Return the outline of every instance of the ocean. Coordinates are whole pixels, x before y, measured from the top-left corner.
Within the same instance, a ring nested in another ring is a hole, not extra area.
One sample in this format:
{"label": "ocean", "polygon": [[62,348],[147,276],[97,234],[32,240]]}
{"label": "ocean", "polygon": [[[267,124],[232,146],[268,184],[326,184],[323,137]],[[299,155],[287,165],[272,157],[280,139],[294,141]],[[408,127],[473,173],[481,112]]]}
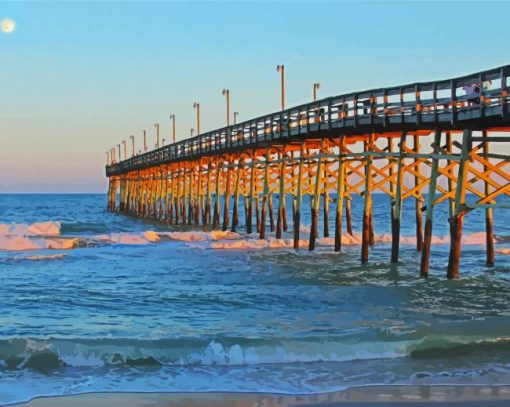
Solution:
{"label": "ocean", "polygon": [[[330,239],[319,239],[317,251],[291,250],[291,232],[283,244],[244,235],[242,224],[238,233],[203,233],[199,227],[168,225],[106,212],[106,195],[0,195],[0,404],[11,404],[42,396],[103,392],[190,392],[223,391],[297,394],[335,391],[354,386],[400,384],[429,384],[510,385],[510,211],[495,210],[496,267],[485,267],[484,212],[479,210],[466,215],[460,280],[446,280],[448,222],[446,205],[437,206],[429,279],[419,279],[420,254],[414,248],[414,202],[404,203],[400,264],[390,266],[390,204],[387,196],[374,195],[374,221],[376,242],[367,265],[360,265],[360,248],[355,238],[345,243],[342,253],[334,253]],[[354,231],[361,232],[362,200],[352,199]],[[306,198],[302,210],[303,239],[308,239],[309,205]],[[331,208],[331,226],[335,210]]]}

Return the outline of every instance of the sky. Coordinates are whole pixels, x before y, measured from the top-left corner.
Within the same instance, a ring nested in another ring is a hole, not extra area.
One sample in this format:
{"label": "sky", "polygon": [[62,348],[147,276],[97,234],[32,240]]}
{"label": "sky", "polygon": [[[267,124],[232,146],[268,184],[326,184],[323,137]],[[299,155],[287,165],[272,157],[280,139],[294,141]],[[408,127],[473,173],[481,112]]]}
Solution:
{"label": "sky", "polygon": [[285,64],[287,107],[311,100],[313,82],[321,82],[320,98],[352,91],[454,77],[510,63],[508,51],[508,21],[510,2],[433,2],[429,1],[389,2],[238,2],[1,2],[0,6],[0,20],[11,19],[17,24],[14,32],[0,32],[0,193],[23,192],[106,192],[105,152],[133,133],[139,150],[142,143],[141,129],[147,129],[150,146],[155,144],[154,122],[161,122],[161,137],[171,138],[170,114],[176,114],[177,140],[188,138],[195,121],[194,101],[201,104],[201,132],[225,126],[225,99],[221,92],[224,87],[230,89],[231,111],[239,111],[239,122],[280,109],[279,79],[276,64]]}

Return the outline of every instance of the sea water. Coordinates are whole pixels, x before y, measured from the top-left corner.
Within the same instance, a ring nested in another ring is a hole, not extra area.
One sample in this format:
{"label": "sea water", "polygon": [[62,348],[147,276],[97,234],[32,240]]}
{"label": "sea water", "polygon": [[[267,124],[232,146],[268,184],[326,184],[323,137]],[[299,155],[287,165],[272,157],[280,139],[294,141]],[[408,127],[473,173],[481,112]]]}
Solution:
{"label": "sea water", "polygon": [[[496,267],[485,267],[484,213],[481,209],[466,215],[460,279],[449,282],[445,277],[448,254],[447,205],[436,207],[430,278],[419,279],[420,254],[415,249],[414,201],[405,202],[402,223],[402,242],[399,265],[390,265],[390,202],[386,196],[374,195],[374,221],[376,240],[367,265],[361,265],[359,239],[363,201],[353,198],[354,238],[344,238],[343,253],[334,253],[331,239],[320,238],[317,250],[309,253],[305,247],[310,223],[308,199],[304,202],[302,214],[302,250],[292,250],[291,218],[283,244],[269,237],[260,243],[256,235],[245,236],[243,224],[237,233],[204,233],[199,227],[170,225],[106,212],[106,195],[0,195],[0,404],[22,402],[35,397],[103,391],[170,392],[230,391],[299,394],[341,390],[350,386],[394,384],[510,384],[510,212],[495,210]],[[332,203],[330,225],[334,225],[334,207]]]}

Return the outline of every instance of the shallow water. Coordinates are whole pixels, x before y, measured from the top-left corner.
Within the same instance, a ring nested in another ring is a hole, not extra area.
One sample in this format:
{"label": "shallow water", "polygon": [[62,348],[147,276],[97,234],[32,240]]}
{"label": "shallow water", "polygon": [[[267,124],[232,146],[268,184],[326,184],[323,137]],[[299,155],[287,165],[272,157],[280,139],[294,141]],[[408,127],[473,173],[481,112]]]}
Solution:
{"label": "shallow water", "polygon": [[[0,266],[2,282],[0,290],[0,403],[12,403],[43,395],[71,394],[95,391],[265,391],[283,393],[307,393],[337,390],[350,386],[372,384],[510,384],[510,255],[497,252],[497,267],[486,268],[483,241],[484,219],[482,211],[474,211],[465,218],[465,235],[473,237],[463,248],[460,280],[445,280],[448,244],[432,246],[430,279],[418,279],[419,257],[412,244],[402,245],[399,266],[389,265],[389,245],[384,235],[389,232],[389,203],[387,197],[374,195],[374,225],[380,241],[371,251],[369,265],[360,265],[358,244],[346,245],[342,254],[335,254],[326,241],[314,252],[258,247],[256,237],[202,234],[197,228],[168,226],[106,212],[105,195],[0,195]],[[495,211],[496,250],[509,249],[509,212]],[[414,233],[414,205],[406,201],[401,234],[411,244]],[[434,234],[440,242],[447,232],[446,206],[437,208]],[[358,232],[361,224],[362,201],[353,200],[353,223]],[[304,201],[302,223],[309,224],[308,201]],[[52,221],[46,230],[33,223]]]}

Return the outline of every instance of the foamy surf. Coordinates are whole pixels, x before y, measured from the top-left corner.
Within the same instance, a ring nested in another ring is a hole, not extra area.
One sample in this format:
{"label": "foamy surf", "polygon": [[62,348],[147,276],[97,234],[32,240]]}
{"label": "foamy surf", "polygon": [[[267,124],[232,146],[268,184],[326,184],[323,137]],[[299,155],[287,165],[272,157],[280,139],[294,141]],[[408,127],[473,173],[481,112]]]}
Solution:
{"label": "foamy surf", "polygon": [[15,236],[56,236],[60,235],[61,227],[61,223],[57,221],[48,221],[46,222],[36,222],[31,224],[19,223],[13,223],[9,224],[5,223],[0,223],[0,235]]}
{"label": "foamy surf", "polygon": [[[292,249],[294,246],[294,240],[287,233],[284,239],[277,239],[270,235],[264,239],[260,239],[255,235],[247,235],[241,236],[235,241],[228,241],[210,242],[209,247],[213,249],[233,250],[248,249]],[[484,245],[486,242],[486,232],[478,232],[464,235],[462,242],[465,245]],[[362,234],[354,233],[351,235],[346,233],[342,235],[341,240],[343,246],[357,246],[362,244]],[[325,237],[316,239],[316,245],[320,247],[333,247],[336,240],[332,237]],[[300,229],[300,234],[299,247],[304,248],[308,247],[309,241],[306,235],[309,231],[308,226]],[[377,244],[388,244],[392,242],[392,238],[391,234],[374,235],[374,242]],[[447,245],[451,242],[449,236],[433,236],[431,244],[436,245]],[[400,241],[401,245],[416,245],[416,236],[401,236]]]}
{"label": "foamy surf", "polygon": [[75,248],[80,239],[78,238],[35,238],[20,236],[0,236],[0,251],[29,251],[46,249],[57,250],[67,250]]}

